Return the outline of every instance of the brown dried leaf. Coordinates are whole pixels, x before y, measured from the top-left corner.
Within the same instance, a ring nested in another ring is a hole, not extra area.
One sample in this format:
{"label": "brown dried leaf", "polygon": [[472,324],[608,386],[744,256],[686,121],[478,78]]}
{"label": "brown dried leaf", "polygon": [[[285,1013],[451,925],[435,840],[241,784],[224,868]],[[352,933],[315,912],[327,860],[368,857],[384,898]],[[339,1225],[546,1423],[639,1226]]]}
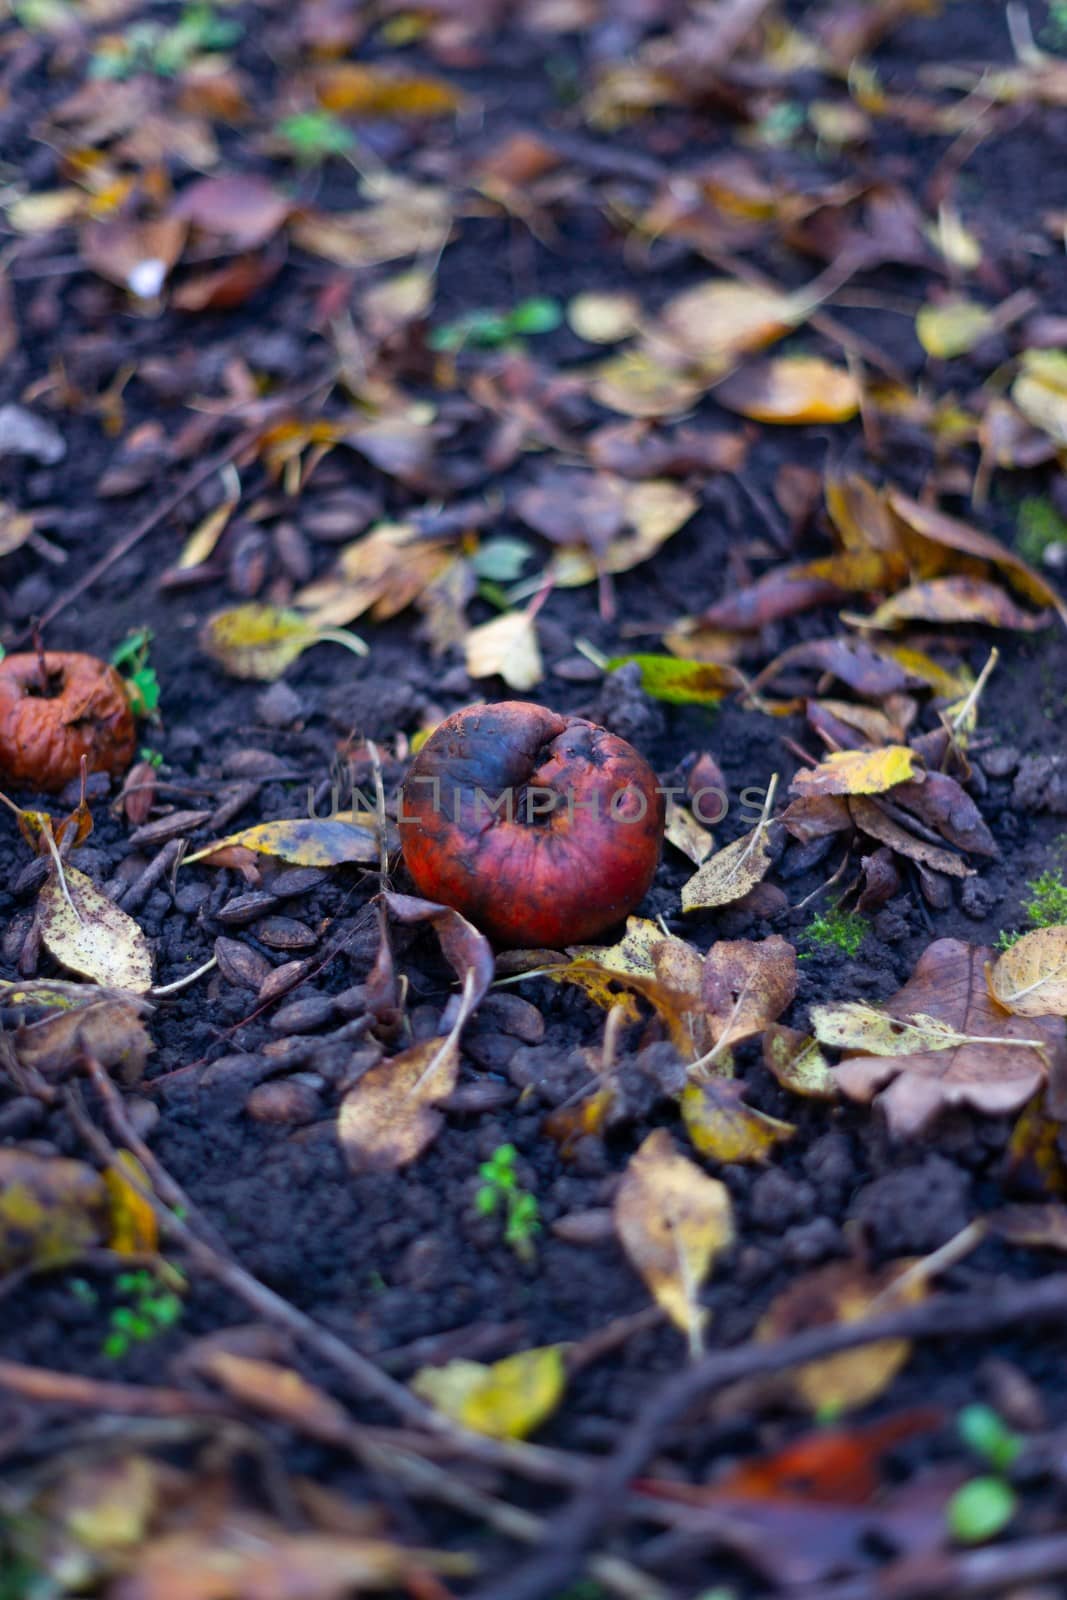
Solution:
{"label": "brown dried leaf", "polygon": [[889,629],[917,621],[963,624],[984,624],[996,627],[1035,631],[1048,625],[1048,614],[1027,612],[1016,604],[997,584],[970,576],[952,576],[932,579],[912,584],[882,603],[864,622],[866,626]]}
{"label": "brown dried leaf", "polygon": [[795,948],[777,934],[760,941],[742,940],[718,940],[705,958],[701,993],[710,1015],[713,1039],[716,1045],[733,1044],[762,1032],[795,998],[797,983],[797,963]]}
{"label": "brown dried leaf", "polygon": [[293,208],[293,201],[273,187],[266,178],[250,172],[216,175],[199,179],[182,190],[171,207],[170,216],[227,240],[238,250],[253,250],[267,242],[287,220]]}
{"label": "brown dried leaf", "polygon": [[914,1137],[922,1133],[943,1107],[962,1104],[989,1115],[1002,1115],[1021,1109],[1045,1080],[1051,1068],[1067,1068],[1067,1025],[1061,1017],[1019,1017],[1006,1013],[990,994],[985,972],[993,952],[955,939],[940,939],[926,949],[905,986],[879,1006],[813,1007],[812,1020],[817,1039],[863,1053],[849,1054],[834,1071],[838,1084],[851,1098],[867,1103],[876,1097],[895,1136]]}
{"label": "brown dried leaf", "polygon": [[766,825],[761,823],[706,861],[682,887],[681,900],[683,911],[707,909],[731,903],[741,898],[763,880],[771,865]]}

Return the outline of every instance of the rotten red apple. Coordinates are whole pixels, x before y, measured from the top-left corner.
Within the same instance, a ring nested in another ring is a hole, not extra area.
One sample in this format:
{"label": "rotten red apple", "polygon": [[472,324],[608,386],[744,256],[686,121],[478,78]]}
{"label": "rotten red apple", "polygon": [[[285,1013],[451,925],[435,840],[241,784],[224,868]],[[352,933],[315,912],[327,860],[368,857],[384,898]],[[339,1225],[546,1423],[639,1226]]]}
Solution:
{"label": "rotten red apple", "polygon": [[124,772],[132,761],[136,746],[135,722],[121,675],[109,664],[86,653],[42,651],[13,654],[0,659],[0,778],[7,782],[26,785],[45,792],[56,792],[78,776],[83,755],[89,771]]}
{"label": "rotten red apple", "polygon": [[652,882],[658,864],[664,824],[664,802],[651,767],[629,743],[590,721],[525,702],[509,701],[475,706],[450,716],[436,729],[415,758],[402,787],[399,820],[404,862],[419,892],[428,899],[454,907],[502,946],[559,948],[591,939],[618,923],[638,904]]}

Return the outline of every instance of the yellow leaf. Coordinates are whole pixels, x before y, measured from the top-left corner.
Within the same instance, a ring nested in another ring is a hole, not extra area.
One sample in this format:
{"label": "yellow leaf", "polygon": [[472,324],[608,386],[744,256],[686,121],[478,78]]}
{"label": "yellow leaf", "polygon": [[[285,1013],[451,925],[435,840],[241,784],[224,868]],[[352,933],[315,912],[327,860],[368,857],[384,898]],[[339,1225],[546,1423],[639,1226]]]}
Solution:
{"label": "yellow leaf", "polygon": [[308,614],[307,623],[316,627],[348,624],[370,609],[375,620],[387,620],[417,599],[455,558],[449,541],[421,540],[414,524],[382,524],[342,549],[335,570],[305,587],[294,598],[294,604]]}
{"label": "yellow leaf", "polygon": [[996,1001],[1008,1011],[1021,1016],[1067,1015],[1067,926],[1055,925],[1028,932],[999,957],[989,975],[989,987]]}
{"label": "yellow leaf", "polygon": [[1028,421],[1062,446],[1067,445],[1067,353],[1057,350],[1027,350],[1021,357],[1021,369],[1011,389],[1011,398]]}
{"label": "yellow leaf", "polygon": [[766,1162],[778,1144],[792,1138],[797,1129],[793,1125],[765,1114],[745,1104],[743,1098],[747,1087],[743,1082],[720,1078],[714,1078],[704,1082],[692,1082],[683,1090],[680,1103],[684,1123],[695,1148],[703,1155],[720,1163],[761,1164]]}
{"label": "yellow leaf", "polygon": [[994,315],[988,308],[970,300],[957,298],[922,306],[916,318],[916,334],[927,354],[940,359],[951,359],[968,353],[990,333],[996,325]]}
{"label": "yellow leaf", "polygon": [[435,256],[446,244],[452,225],[451,200],[445,188],[415,184],[391,174],[365,181],[361,188],[368,202],[362,209],[340,214],[310,211],[293,220],[292,239],[302,249],[338,265],[351,268],[380,264],[415,255]]}
{"label": "yellow leaf", "polygon": [[98,1172],[81,1162],[6,1147],[0,1150],[0,1273],[5,1274],[27,1268],[33,1271],[53,1269],[77,1258],[86,1248],[99,1244],[107,1235],[108,1190]]}
{"label": "yellow leaf", "polygon": [[318,627],[297,611],[252,602],[214,614],[206,620],[199,633],[199,643],[202,650],[235,678],[274,682],[310,646],[326,640],[344,644],[356,654],[366,655],[368,646],[355,635]]}
{"label": "yellow leaf", "polygon": [[24,234],[35,234],[47,232],[76,220],[85,214],[89,204],[88,198],[79,188],[67,188],[24,195],[10,202],[5,208],[8,221],[17,232]]}
{"label": "yellow leaf", "polygon": [[[927,1280],[917,1275],[907,1278],[898,1289],[893,1288],[913,1264],[905,1259],[871,1274],[854,1262],[834,1263],[799,1280],[777,1296],[757,1326],[756,1340],[770,1344],[815,1327],[863,1322],[873,1315],[920,1302],[927,1294]],[[909,1358],[911,1346],[906,1340],[900,1339],[880,1341],[793,1368],[789,1376],[801,1400],[817,1415],[830,1415],[857,1408],[880,1396]]]}
{"label": "yellow leaf", "polygon": [[337,818],[293,818],[254,825],[212,843],[184,858],[184,865],[211,858],[216,852],[236,846],[281,859],[292,865],[328,867],[355,862],[377,862],[380,854],[378,839],[374,831]]}
{"label": "yellow leaf", "polygon": [[132,1152],[122,1148],[116,1158],[123,1171],[109,1168],[104,1175],[111,1207],[109,1247],[117,1253],[129,1255],[154,1253],[158,1247],[158,1225],[154,1208],[139,1190],[152,1188],[147,1173]]}
{"label": "yellow leaf", "polygon": [[591,373],[590,394],[605,408],[635,418],[655,418],[675,416],[689,410],[705,391],[705,382],[667,365],[640,349],[632,348],[622,351],[599,364]]}
{"label": "yellow leaf", "polygon": [[609,540],[596,560],[585,546],[563,546],[550,567],[550,576],[558,587],[573,587],[594,581],[600,571],[619,573],[629,570],[650,557],[695,514],[700,502],[693,493],[680,485],[661,479],[632,484],[620,479],[606,477],[604,482],[615,487],[621,500],[625,528]]}
{"label": "yellow leaf", "polygon": [[763,1062],[782,1087],[802,1097],[829,1100],[836,1098],[838,1092],[835,1078],[816,1040],[784,1025],[773,1025],[766,1030],[763,1040]]}
{"label": "yellow leaf", "polygon": [[755,285],[729,280],[712,280],[683,291],[664,305],[655,331],[674,345],[687,362],[700,366],[713,375],[724,371],[743,353],[759,350],[784,336],[804,318],[803,302],[799,297]]}
{"label": "yellow leaf", "polygon": [[362,63],[345,61],[327,64],[313,74],[316,98],[327,111],[367,118],[390,119],[424,119],[454,114],[465,103],[462,94],[446,80],[401,72]]}
{"label": "yellow leaf", "polygon": [[63,866],[66,893],[57,875],[48,879],[38,898],[38,914],[43,942],[51,955],[68,969],[99,984],[144,995],[151,987],[153,979],[151,950],[141,927],[76,868]]}
{"label": "yellow leaf", "polygon": [[936,578],[912,584],[882,603],[870,617],[863,620],[863,625],[887,629],[915,621],[977,624],[1031,631],[1047,626],[1048,614],[1027,612],[1020,607],[996,584],[969,575]]}
{"label": "yellow leaf", "polygon": [[623,292],[587,292],[575,296],[568,304],[566,314],[568,323],[577,336],[592,344],[610,344],[626,338],[636,330],[640,316],[640,306],[634,297]]}
{"label": "yellow leaf", "polygon": [[734,1228],[729,1190],[678,1153],[668,1132],[660,1128],[649,1135],[631,1159],[617,1191],[614,1207],[615,1227],[627,1255],[664,1311],[687,1336],[692,1355],[701,1351],[707,1311],[699,1302],[699,1291],[716,1257],[733,1242]]}
{"label": "yellow leaf", "polygon": [[466,639],[466,668],[471,678],[478,679],[499,675],[511,688],[526,692],[540,683],[544,672],[534,619],[525,611],[515,611],[503,614],[471,630]]}
{"label": "yellow leaf", "polygon": [[714,848],[713,835],[697,821],[689,809],[668,801],[664,834],[665,840],[697,866],[703,863]]}
{"label": "yellow leaf", "polygon": [[867,795],[884,793],[899,784],[921,776],[921,769],[914,751],[907,746],[891,745],[876,751],[832,751],[815,769],[798,771],[790,790],[800,795]]}
{"label": "yellow leaf", "polygon": [[238,500],[225,500],[206,514],[183,546],[175,568],[180,571],[188,571],[206,562],[213,552],[237,505]]}
{"label": "yellow leaf", "polygon": [[757,421],[774,424],[834,423],[848,421],[858,413],[861,398],[858,384],[850,373],[817,357],[782,357],[745,367],[733,373],[714,389],[714,398],[725,408]]}
{"label": "yellow leaf", "polygon": [[552,1345],[524,1351],[489,1365],[458,1358],[441,1366],[420,1368],[409,1384],[414,1393],[463,1426],[494,1438],[525,1438],[556,1410],[567,1384],[562,1345]]}
{"label": "yellow leaf", "polygon": [[664,932],[656,922],[630,916],[624,937],[613,947],[577,947],[568,952],[572,960],[543,974],[553,980],[575,983],[607,1011],[620,1006],[625,1023],[639,1021],[640,1015],[630,991],[641,995],[653,1005],[667,1025],[672,1041],[686,1060],[693,1060],[713,1043],[701,994],[703,960],[699,952],[683,940]]}

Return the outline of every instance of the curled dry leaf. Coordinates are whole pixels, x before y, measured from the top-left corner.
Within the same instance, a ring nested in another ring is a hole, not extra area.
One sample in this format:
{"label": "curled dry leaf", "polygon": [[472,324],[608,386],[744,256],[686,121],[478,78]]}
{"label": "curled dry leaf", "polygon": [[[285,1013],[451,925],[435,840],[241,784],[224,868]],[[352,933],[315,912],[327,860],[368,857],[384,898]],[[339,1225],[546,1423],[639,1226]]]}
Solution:
{"label": "curled dry leaf", "polygon": [[184,858],[185,866],[203,860],[210,865],[231,865],[220,857],[220,852],[238,849],[278,858],[292,865],[315,867],[330,867],[344,864],[378,862],[380,851],[376,831],[336,817],[319,819],[303,817],[257,824],[219,840]]}
{"label": "curled dry leaf", "polygon": [[385,620],[399,613],[426,591],[455,559],[450,540],[422,539],[416,526],[408,523],[382,524],[342,549],[335,570],[305,587],[295,597],[295,604],[308,614],[307,623],[316,627],[346,625],[370,610],[374,621]]}
{"label": "curled dry leaf", "polygon": [[847,803],[850,817],[857,828],[893,851],[932,869],[956,877],[973,876],[973,870],[958,856],[914,834],[884,810],[875,798],[857,795],[850,798]]}
{"label": "curled dry leaf", "polygon": [[61,880],[57,872],[45,883],[38,900],[38,918],[44,945],[60,964],[96,983],[142,995],[151,988],[153,977],[151,949],[140,926],[97,888],[85,874],[66,865]]}
{"label": "curled dry leaf", "polygon": [[641,1016],[632,996],[639,993],[657,1010],[682,1058],[691,1061],[706,1051],[713,1042],[701,990],[704,961],[699,952],[685,941],[664,932],[656,922],[630,916],[624,937],[613,947],[575,947],[569,951],[571,960],[544,973],[554,981],[573,983],[607,1011],[619,1006],[624,1023],[637,1022]]}
{"label": "curled dry leaf", "polygon": [[502,614],[471,630],[467,635],[465,643],[466,666],[469,676],[476,680],[499,675],[510,688],[524,692],[533,688],[543,679],[544,671],[534,618],[526,611],[515,611]]}
{"label": "curled dry leaf", "polygon": [[692,1354],[702,1348],[707,1311],[699,1302],[699,1291],[716,1257],[732,1243],[735,1232],[729,1190],[678,1153],[668,1132],[660,1128],[649,1135],[631,1159],[615,1196],[614,1211],[616,1231],[629,1258],[664,1311],[687,1336]]}
{"label": "curled dry leaf", "polygon": [[138,1081],[144,1072],[147,1056],[153,1047],[142,1018],[153,1009],[141,996],[100,987],[52,980],[36,980],[30,983],[0,982],[0,1003],[8,1014],[20,1018],[10,1035],[17,1060],[22,1066],[51,1079],[60,1079],[80,1067],[86,1053],[129,1085]]}
{"label": "curled dry leaf", "polygon": [[990,994],[985,974],[993,952],[955,939],[940,939],[925,950],[907,984],[877,1008],[863,1003],[812,1007],[812,1025],[819,1041],[851,1052],[834,1071],[839,1086],[852,1098],[867,1103],[877,1096],[895,1136],[914,1137],[925,1131],[942,1107],[963,1104],[987,1114],[1002,1115],[1021,1109],[1043,1083],[1049,1070],[1067,1068],[1067,1024],[1058,1016],[1025,1017],[1008,1014]]}
{"label": "curled dry leaf", "polygon": [[213,614],[202,626],[198,636],[201,649],[235,678],[274,682],[308,648],[319,642],[332,641],[344,645],[356,654],[366,655],[368,646],[355,635],[336,629],[317,627],[298,611],[256,603],[250,603]]}
{"label": "curled dry leaf", "polygon": [[852,374],[817,357],[782,357],[741,368],[724,379],[714,390],[714,397],[719,404],[755,421],[774,424],[838,423],[851,420],[859,410],[861,396],[859,386]]}
{"label": "curled dry leaf", "polygon": [[7,1148],[0,1150],[0,1275],[20,1270],[50,1270],[76,1259],[84,1250],[105,1240],[108,1230],[108,1190],[99,1173],[82,1162]]}
{"label": "curled dry leaf", "polygon": [[778,1145],[791,1139],[797,1131],[794,1125],[761,1112],[745,1103],[747,1086],[744,1082],[727,1078],[712,1078],[705,1081],[689,1083],[683,1091],[680,1102],[683,1120],[692,1143],[700,1154],[721,1164],[763,1164],[768,1161]]}
{"label": "curled dry leaf", "polygon": [[48,652],[43,656],[46,680],[42,686],[40,658],[34,653],[11,654],[0,660],[0,777],[11,783],[23,783],[47,792],[56,792],[78,776],[83,756],[90,772],[124,773],[136,751],[136,725],[121,675],[111,665],[90,655],[73,652]]}
{"label": "curled dry leaf", "polygon": [[933,579],[912,584],[881,604],[863,623],[869,627],[891,629],[917,621],[983,625],[1034,632],[1048,625],[1048,614],[1028,612],[1015,603],[998,585],[975,577],[953,576]]}
{"label": "curled dry leaf", "polygon": [[1014,1015],[1035,1017],[1051,1015],[1067,1017],[1067,926],[1055,925],[1037,929],[1024,935],[998,958],[989,975],[989,988],[996,1002]]}
{"label": "curled dry leaf", "polygon": [[763,1039],[763,1063],[782,1087],[802,1097],[829,1100],[835,1099],[838,1094],[837,1081],[815,1038],[780,1024],[766,1028]]}
{"label": "curled dry leaf", "polygon": [[[906,1276],[913,1263],[907,1260],[892,1263],[876,1272],[869,1272],[858,1262],[833,1263],[799,1280],[777,1296],[757,1326],[756,1337],[761,1342],[774,1342],[816,1327],[863,1322],[873,1315],[920,1302],[926,1296],[926,1280],[920,1276]],[[791,1382],[801,1400],[816,1414],[832,1415],[861,1406],[880,1396],[907,1361],[911,1347],[907,1341],[900,1339],[881,1341],[791,1369]]]}
{"label": "curled dry leaf", "polygon": [[497,1438],[525,1438],[556,1410],[567,1386],[563,1346],[551,1345],[527,1350],[488,1365],[458,1358],[442,1366],[422,1367],[411,1380],[410,1387],[418,1395],[454,1421],[474,1431]]}

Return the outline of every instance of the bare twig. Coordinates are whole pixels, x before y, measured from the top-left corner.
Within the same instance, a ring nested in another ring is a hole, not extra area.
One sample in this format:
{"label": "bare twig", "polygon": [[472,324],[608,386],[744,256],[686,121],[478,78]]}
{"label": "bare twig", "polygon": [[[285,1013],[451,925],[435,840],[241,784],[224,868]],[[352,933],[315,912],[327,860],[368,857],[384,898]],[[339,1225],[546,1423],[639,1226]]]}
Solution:
{"label": "bare twig", "polygon": [[218,1415],[232,1418],[236,1412],[231,1402],[218,1396],[165,1388],[97,1380],[0,1359],[0,1389],[35,1402],[71,1406],[127,1415],[165,1417],[211,1416]]}

